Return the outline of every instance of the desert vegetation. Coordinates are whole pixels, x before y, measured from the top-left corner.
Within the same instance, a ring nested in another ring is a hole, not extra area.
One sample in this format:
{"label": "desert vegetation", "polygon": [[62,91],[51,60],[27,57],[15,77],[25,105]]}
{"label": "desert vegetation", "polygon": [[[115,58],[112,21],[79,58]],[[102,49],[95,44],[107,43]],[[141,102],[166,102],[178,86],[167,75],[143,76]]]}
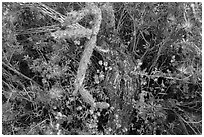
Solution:
{"label": "desert vegetation", "polygon": [[9,135],[182,135],[202,135],[202,10],[202,3],[167,3],[155,2],[149,3],[138,2],[102,3],[64,2],[34,3],[11,3],[3,2],[2,7],[2,134]]}

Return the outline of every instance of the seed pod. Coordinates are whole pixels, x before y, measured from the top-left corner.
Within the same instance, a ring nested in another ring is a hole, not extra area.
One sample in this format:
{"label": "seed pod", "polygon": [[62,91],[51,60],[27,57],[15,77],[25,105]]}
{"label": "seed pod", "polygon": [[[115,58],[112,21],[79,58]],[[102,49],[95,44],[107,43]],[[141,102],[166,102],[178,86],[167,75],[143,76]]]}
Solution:
{"label": "seed pod", "polygon": [[95,101],[93,97],[85,88],[81,88],[79,91],[82,98],[83,98],[84,102],[85,102],[92,106],[95,106]]}
{"label": "seed pod", "polygon": [[96,104],[96,108],[105,109],[109,108],[110,106],[108,103],[104,102],[97,102]]}

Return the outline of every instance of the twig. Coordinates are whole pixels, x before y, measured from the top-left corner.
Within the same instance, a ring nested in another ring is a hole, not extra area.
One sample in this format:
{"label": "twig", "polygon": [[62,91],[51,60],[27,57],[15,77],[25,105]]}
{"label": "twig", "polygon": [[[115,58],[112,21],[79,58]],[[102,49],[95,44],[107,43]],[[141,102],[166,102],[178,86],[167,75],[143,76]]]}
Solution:
{"label": "twig", "polygon": [[121,21],[125,11],[125,8],[123,6],[123,10],[120,16],[120,19],[119,20],[116,28],[117,32],[119,32],[119,28],[121,24],[122,21]]}
{"label": "twig", "polygon": [[27,4],[23,4],[21,5],[26,5],[27,6],[39,9],[41,12],[49,16],[55,20],[60,21],[58,22],[63,23],[65,20],[66,16],[54,10],[48,6],[44,5],[46,4],[40,3],[25,3]]}
{"label": "twig", "polygon": [[179,121],[184,129],[185,133],[188,135],[189,134],[187,129],[183,121],[182,122],[182,118],[176,111],[172,110],[178,117]]}
{"label": "twig", "polygon": [[19,35],[30,34],[34,34],[46,32],[46,33],[49,32],[55,31],[60,29],[60,25],[54,25],[50,26],[46,26],[35,28],[34,28],[23,30],[16,31],[16,34]]}
{"label": "twig", "polygon": [[160,45],[159,50],[157,54],[156,58],[152,64],[149,70],[151,71],[153,67],[155,67],[157,62],[159,58],[163,48],[166,43],[168,42],[169,38],[168,36],[163,42],[164,43],[157,44]]}
{"label": "twig", "polygon": [[26,133],[29,134],[33,129],[37,127],[43,123],[47,120],[49,119],[46,119],[44,120],[33,127],[29,130],[30,131]]}
{"label": "twig", "polygon": [[7,67],[7,68],[20,76],[26,79],[27,80],[34,82],[36,84],[41,87],[39,84],[32,79],[26,76],[15,69],[3,62],[2,61],[3,66]]}

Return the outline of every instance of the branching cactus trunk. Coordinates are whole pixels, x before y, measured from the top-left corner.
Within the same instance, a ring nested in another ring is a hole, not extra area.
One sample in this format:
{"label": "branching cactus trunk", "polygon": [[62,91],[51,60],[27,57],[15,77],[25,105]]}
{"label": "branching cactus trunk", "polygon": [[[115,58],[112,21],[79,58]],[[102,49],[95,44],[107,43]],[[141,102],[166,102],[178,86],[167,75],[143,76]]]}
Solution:
{"label": "branching cactus trunk", "polygon": [[73,93],[74,96],[76,96],[78,92],[78,89],[79,91],[81,87],[82,88],[81,90],[83,89],[82,85],[85,77],[86,71],[88,67],[88,62],[89,64],[90,58],[91,56],[96,43],[96,36],[92,36],[90,40],[86,43],[84,52],[83,53],[82,57],[80,61],[78,69],[77,74],[75,81],[75,91]]}
{"label": "branching cactus trunk", "polygon": [[75,82],[75,90],[73,93],[74,97],[76,94],[77,96],[78,90],[80,94],[85,102],[89,104],[92,108],[96,108],[95,107],[103,109],[104,108],[108,108],[109,106],[109,104],[105,102],[95,102],[94,98],[93,97],[88,91],[89,90],[84,89],[83,84],[83,82],[85,78],[86,71],[88,67],[89,62],[94,49],[96,46],[97,35],[100,29],[101,22],[102,18],[102,14],[100,8],[99,8],[93,3],[87,3],[87,7],[90,11],[91,12],[89,13],[94,15],[94,24],[92,28],[92,34],[90,40],[86,43],[84,52],[83,53],[82,57],[80,61],[79,65]]}
{"label": "branching cactus trunk", "polygon": [[77,95],[78,90],[83,90],[84,87],[82,85],[85,77],[86,71],[88,67],[88,64],[90,60],[90,58],[94,49],[96,45],[96,37],[99,31],[102,18],[100,9],[94,4],[92,3],[88,3],[87,6],[89,10],[90,8],[90,14],[93,14],[94,16],[94,24],[92,28],[92,35],[89,41],[86,43],[84,52],[83,53],[82,57],[80,61],[79,65],[75,82],[75,92],[74,90],[73,95]]}
{"label": "branching cactus trunk", "polygon": [[87,9],[89,9],[90,13],[90,14],[94,15],[94,24],[92,28],[92,33],[89,41],[86,43],[84,52],[83,52],[79,65],[75,82],[75,90],[73,93],[74,96],[76,96],[78,92],[79,90],[79,92],[82,97],[84,101],[93,107],[95,107],[95,102],[92,95],[86,90],[85,90],[83,86],[83,82],[85,78],[86,71],[88,67],[88,65],[90,61],[91,56],[96,45],[97,35],[100,29],[101,22],[102,18],[101,11],[94,3],[87,3]]}

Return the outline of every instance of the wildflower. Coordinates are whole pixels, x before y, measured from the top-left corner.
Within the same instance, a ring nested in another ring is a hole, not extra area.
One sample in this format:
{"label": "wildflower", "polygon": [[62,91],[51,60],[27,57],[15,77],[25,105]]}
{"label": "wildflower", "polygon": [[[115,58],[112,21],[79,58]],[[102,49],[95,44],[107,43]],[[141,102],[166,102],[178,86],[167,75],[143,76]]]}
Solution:
{"label": "wildflower", "polygon": [[101,73],[99,76],[100,80],[104,80],[105,75]]}
{"label": "wildflower", "polygon": [[112,70],[112,67],[109,67],[109,70]]}
{"label": "wildflower", "polygon": [[158,78],[155,78],[154,81],[157,82],[158,80]]}
{"label": "wildflower", "polygon": [[93,114],[93,110],[90,110],[90,114]]}
{"label": "wildflower", "polygon": [[108,67],[106,66],[108,66],[108,62],[104,62],[104,66]]}
{"label": "wildflower", "polygon": [[97,116],[100,116],[101,115],[100,112],[97,112]]}
{"label": "wildflower", "polygon": [[101,71],[97,69],[97,73],[99,73]]}
{"label": "wildflower", "polygon": [[80,45],[80,41],[79,40],[75,40],[74,43],[74,44],[79,45]]}
{"label": "wildflower", "polygon": [[101,66],[103,64],[102,60],[101,60],[98,62]]}
{"label": "wildflower", "polygon": [[138,66],[141,66],[142,65],[142,61],[139,59],[136,61],[138,62]]}
{"label": "wildflower", "polygon": [[95,75],[94,78],[95,83],[98,84],[99,84],[99,79],[98,75]]}
{"label": "wildflower", "polygon": [[78,110],[82,110],[82,107],[80,106],[76,108]]}

